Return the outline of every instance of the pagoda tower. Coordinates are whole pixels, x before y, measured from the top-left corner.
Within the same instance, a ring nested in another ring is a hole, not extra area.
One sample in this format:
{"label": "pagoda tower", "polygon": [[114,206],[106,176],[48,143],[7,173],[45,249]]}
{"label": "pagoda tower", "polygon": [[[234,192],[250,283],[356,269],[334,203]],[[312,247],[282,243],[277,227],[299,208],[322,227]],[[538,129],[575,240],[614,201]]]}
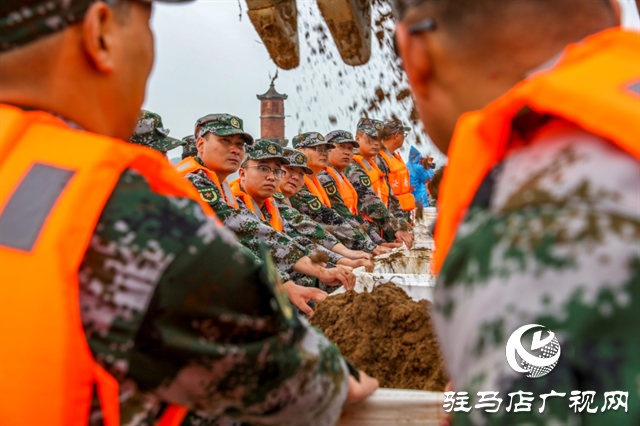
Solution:
{"label": "pagoda tower", "polygon": [[277,92],[274,85],[274,81],[277,77],[277,74],[271,81],[270,87],[266,93],[257,96],[261,104],[261,111],[260,115],[261,123],[261,136],[260,140],[266,139],[275,142],[284,147],[289,143],[285,136],[285,124],[284,101],[289,96]]}

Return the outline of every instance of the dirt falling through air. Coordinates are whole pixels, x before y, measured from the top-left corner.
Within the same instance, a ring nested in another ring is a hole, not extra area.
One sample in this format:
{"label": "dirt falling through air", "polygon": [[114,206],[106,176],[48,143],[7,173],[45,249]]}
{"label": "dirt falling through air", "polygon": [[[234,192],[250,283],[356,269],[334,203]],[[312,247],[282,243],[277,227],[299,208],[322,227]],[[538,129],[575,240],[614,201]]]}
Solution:
{"label": "dirt falling through air", "polygon": [[310,320],[311,324],[323,330],[329,339],[336,344],[344,356],[356,366],[379,380],[381,387],[390,388],[438,391],[443,391],[447,380],[443,362],[434,332],[431,327],[427,300],[415,302],[400,288],[391,283],[378,285],[371,293],[358,293],[350,291],[340,295],[330,297],[318,304]]}

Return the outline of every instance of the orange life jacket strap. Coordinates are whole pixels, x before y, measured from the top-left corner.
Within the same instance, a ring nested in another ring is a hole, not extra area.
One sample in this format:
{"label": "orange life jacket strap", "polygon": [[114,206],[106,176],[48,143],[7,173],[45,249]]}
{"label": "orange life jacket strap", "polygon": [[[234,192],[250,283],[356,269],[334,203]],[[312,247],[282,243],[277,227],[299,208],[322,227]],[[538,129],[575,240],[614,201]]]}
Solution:
{"label": "orange life jacket strap", "polygon": [[358,199],[357,192],[349,180],[333,167],[329,166],[325,167],[325,169],[333,178],[337,185],[337,189],[340,194],[342,199],[347,207],[348,207],[352,214],[358,215],[358,211],[357,207]]}
{"label": "orange life jacket strap", "polygon": [[385,207],[388,207],[389,193],[389,188],[384,178],[384,174],[375,163],[374,161],[367,161],[360,155],[355,155],[354,160],[360,164],[365,170],[371,181],[371,186],[378,197],[382,200]]}
{"label": "orange life jacket strap", "polygon": [[311,193],[319,199],[321,203],[327,207],[331,208],[331,203],[328,195],[323,187],[318,180],[316,176],[313,177],[313,180],[311,179],[305,173],[304,179],[307,187]]}
{"label": "orange life jacket strap", "polygon": [[[266,219],[261,209],[254,199],[249,194],[242,190],[239,179],[232,181],[230,185],[231,191],[234,196],[241,198],[244,203],[260,220],[265,221]],[[283,221],[275,200],[272,196],[265,201],[265,205],[271,217],[269,222],[273,228],[281,232],[283,231]]]}
{"label": "orange life jacket strap", "polygon": [[216,174],[196,161],[194,157],[187,157],[175,166],[179,174],[183,177],[190,173],[193,173],[197,171],[203,171],[212,181],[220,193],[227,204],[234,209],[238,209],[239,206],[229,187],[227,180],[223,181],[221,185]]}
{"label": "orange life jacket strap", "polygon": [[176,405],[170,405],[166,407],[159,420],[157,421],[156,426],[180,426],[182,422],[188,413],[188,409],[182,406]]}

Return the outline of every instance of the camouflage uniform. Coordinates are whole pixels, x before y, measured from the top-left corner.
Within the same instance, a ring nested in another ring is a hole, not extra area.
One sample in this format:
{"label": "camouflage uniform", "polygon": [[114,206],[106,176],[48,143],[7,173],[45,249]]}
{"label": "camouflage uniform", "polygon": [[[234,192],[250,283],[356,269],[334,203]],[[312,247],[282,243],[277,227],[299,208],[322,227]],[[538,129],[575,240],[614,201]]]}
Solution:
{"label": "camouflage uniform", "polygon": [[[385,240],[392,241],[395,239],[395,232],[401,229],[404,219],[398,219],[392,216],[385,205],[372,188],[370,180],[364,168],[354,160],[347,167],[344,173],[352,184],[358,195],[358,208],[362,213],[373,221],[372,225],[374,232],[384,232]],[[372,120],[361,119],[358,125],[358,130],[362,130],[368,135],[372,137],[377,137],[378,130],[382,128],[382,123],[376,120]]]}
{"label": "camouflage uniform", "polygon": [[[306,215],[326,228],[344,245],[351,250],[367,250],[368,238],[360,229],[354,228],[341,216],[337,212],[326,206],[309,190],[305,184],[299,192],[291,197],[289,200],[294,208]],[[310,132],[295,136],[292,141],[294,148],[304,148],[327,144],[322,135],[315,132]]]}
{"label": "camouflage uniform", "polygon": [[164,128],[161,117],[157,114],[146,110],[141,110],[141,114],[133,134],[129,140],[129,142],[154,149],[165,155],[168,151],[177,147],[185,145],[184,141],[177,139],[168,136],[170,131]]}
{"label": "camouflage uniform", "polygon": [[[214,210],[222,222],[235,233],[240,243],[247,247],[256,254],[259,252],[261,240],[267,245],[278,269],[287,273],[293,272],[293,265],[301,258],[309,254],[307,249],[299,245],[286,235],[274,229],[269,225],[259,220],[243,203],[239,202],[240,209],[235,209],[227,204],[219,189],[211,179],[202,170],[184,176],[203,194],[213,194],[205,199]],[[235,131],[238,134],[244,134],[242,120],[236,117],[224,114],[205,116],[197,122],[196,131],[199,137],[211,132],[215,134],[228,135]],[[195,160],[203,166],[207,167],[200,158],[195,156]],[[205,118],[212,121],[205,122]]]}
{"label": "camouflage uniform", "polygon": [[[640,424],[640,399],[637,392],[640,375],[640,340],[638,333],[640,314],[640,166],[637,160],[600,137],[575,127],[565,133],[539,137],[510,154],[486,176],[475,196],[441,270],[436,286],[434,318],[444,355],[458,391],[466,391],[473,397],[479,391],[499,391],[508,405],[508,393],[518,391],[532,392],[537,399],[532,412],[507,413],[488,415],[481,410],[455,413],[455,424],[530,425],[566,424],[587,425],[623,425]],[[547,376],[531,379],[512,371],[505,359],[506,340],[515,329],[526,324],[539,324],[556,333],[562,350],[559,362]],[[628,410],[575,414],[569,407],[569,398],[573,390],[595,391],[597,396],[592,406],[602,408],[604,391],[629,391]],[[538,412],[539,395],[551,392],[566,393],[565,398],[548,398],[543,415]],[[539,127],[531,124],[518,128],[514,121],[514,131],[529,141]],[[522,122],[534,123],[544,121],[534,112]]]}
{"label": "camouflage uniform", "polygon": [[[373,231],[369,222],[368,222],[359,211],[357,216],[352,213],[345,203],[338,189],[338,184],[331,174],[323,170],[317,174],[317,178],[324,188],[328,195],[333,209],[341,216],[354,228],[361,229],[368,239],[365,251],[370,252],[374,250],[377,246],[385,242],[381,237],[379,231]],[[347,143],[352,143],[357,149],[359,145],[355,140],[350,132],[339,130],[335,130],[326,135],[326,139],[334,144]],[[337,168],[335,172],[340,173]],[[332,167],[329,163],[328,167]],[[347,178],[341,173],[345,179]]]}

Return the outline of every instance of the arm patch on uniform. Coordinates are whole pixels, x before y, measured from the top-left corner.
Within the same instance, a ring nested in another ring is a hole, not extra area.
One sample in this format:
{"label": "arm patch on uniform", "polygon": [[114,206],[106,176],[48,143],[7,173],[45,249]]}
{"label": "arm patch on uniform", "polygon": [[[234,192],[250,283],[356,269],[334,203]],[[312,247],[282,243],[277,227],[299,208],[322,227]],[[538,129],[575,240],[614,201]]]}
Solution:
{"label": "arm patch on uniform", "polygon": [[273,196],[274,196],[274,198],[282,200],[286,198],[285,197],[284,194],[278,191],[279,192],[275,192]]}
{"label": "arm patch on uniform", "polygon": [[366,187],[370,187],[371,185],[371,181],[368,175],[364,175],[366,176],[361,176],[359,177],[360,181],[361,184]]}
{"label": "arm patch on uniform", "polygon": [[322,206],[322,204],[317,197],[313,197],[313,199],[309,200],[307,203],[311,209],[311,210],[316,211],[320,210]]}
{"label": "arm patch on uniform", "polygon": [[328,195],[332,196],[336,194],[337,190],[337,188],[335,184],[335,182],[327,182],[327,183],[323,185]]}
{"label": "arm patch on uniform", "polygon": [[215,187],[210,186],[212,187],[208,187],[198,188],[198,192],[199,192],[202,199],[203,200],[208,203],[212,203],[217,201],[218,200],[218,196]]}

